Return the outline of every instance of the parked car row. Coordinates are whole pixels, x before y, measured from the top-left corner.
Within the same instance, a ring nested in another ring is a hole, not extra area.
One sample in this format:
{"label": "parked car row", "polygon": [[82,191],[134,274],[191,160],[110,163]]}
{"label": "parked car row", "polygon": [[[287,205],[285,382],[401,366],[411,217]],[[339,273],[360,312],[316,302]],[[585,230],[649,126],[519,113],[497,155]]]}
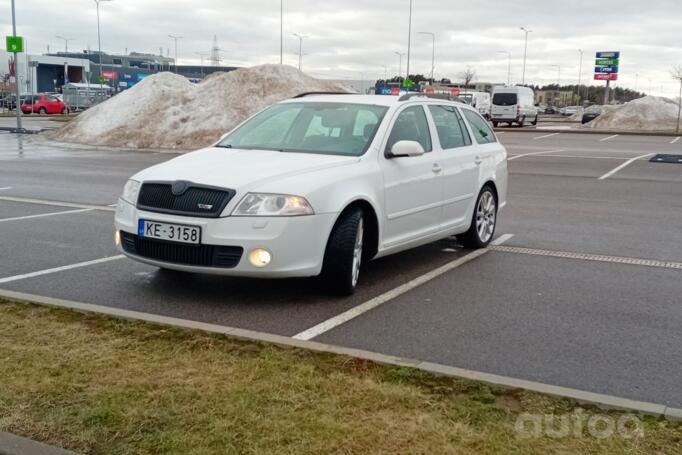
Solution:
{"label": "parked car row", "polygon": [[62,100],[58,94],[44,94],[28,95],[20,98],[21,102],[20,107],[23,114],[31,114],[33,113],[42,115],[51,114],[64,114],[68,113],[68,109],[66,105]]}

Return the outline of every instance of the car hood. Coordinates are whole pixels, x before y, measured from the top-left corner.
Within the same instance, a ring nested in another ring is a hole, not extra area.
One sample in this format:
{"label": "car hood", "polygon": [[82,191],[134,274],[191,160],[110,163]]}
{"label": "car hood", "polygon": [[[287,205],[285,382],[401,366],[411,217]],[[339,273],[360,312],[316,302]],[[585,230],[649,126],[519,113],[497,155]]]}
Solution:
{"label": "car hood", "polygon": [[139,172],[133,178],[139,181],[167,181],[184,180],[205,185],[235,189],[254,189],[261,183],[270,183],[278,179],[290,177],[295,175],[358,162],[359,158],[346,156],[254,150],[231,149],[211,147],[194,152],[189,153]]}

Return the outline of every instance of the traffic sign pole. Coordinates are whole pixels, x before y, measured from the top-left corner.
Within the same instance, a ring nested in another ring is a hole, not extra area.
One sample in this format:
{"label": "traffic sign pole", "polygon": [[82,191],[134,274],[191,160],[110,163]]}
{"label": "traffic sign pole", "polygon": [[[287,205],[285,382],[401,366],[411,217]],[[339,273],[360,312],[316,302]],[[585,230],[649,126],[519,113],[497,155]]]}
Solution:
{"label": "traffic sign pole", "polygon": [[[15,105],[17,124],[17,129],[19,133],[23,130],[22,123],[20,101],[19,79],[18,76],[18,55],[15,49],[13,53],[14,59],[14,70],[15,88],[15,92],[16,98]],[[11,0],[11,4],[12,20],[12,24],[13,36],[16,36],[16,30],[15,7],[15,0]]]}

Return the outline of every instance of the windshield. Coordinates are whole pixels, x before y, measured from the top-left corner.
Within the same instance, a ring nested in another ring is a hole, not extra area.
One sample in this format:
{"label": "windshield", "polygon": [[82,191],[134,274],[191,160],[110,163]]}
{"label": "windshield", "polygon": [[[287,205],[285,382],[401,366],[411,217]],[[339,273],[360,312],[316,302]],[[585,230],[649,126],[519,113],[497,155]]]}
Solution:
{"label": "windshield", "polygon": [[369,146],[388,107],[362,104],[311,102],[277,104],[256,115],[218,143],[217,147],[224,147],[246,149],[274,150],[284,152],[297,152],[357,156],[363,155]]}
{"label": "windshield", "polygon": [[493,98],[492,104],[500,106],[511,106],[517,104],[517,95],[514,93],[494,93]]}

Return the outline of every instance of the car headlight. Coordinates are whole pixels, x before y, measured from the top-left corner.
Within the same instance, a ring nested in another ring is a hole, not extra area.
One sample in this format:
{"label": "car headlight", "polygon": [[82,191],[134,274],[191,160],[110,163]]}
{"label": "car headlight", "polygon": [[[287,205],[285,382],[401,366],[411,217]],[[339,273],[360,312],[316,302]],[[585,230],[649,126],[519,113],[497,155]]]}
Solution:
{"label": "car headlight", "polygon": [[121,199],[122,199],[131,204],[136,205],[137,201],[141,184],[140,182],[133,180],[128,180],[125,185],[122,192]]}
{"label": "car headlight", "polygon": [[298,196],[279,194],[257,193],[249,193],[242,199],[233,212],[233,216],[293,216],[310,215],[314,213],[313,209],[305,198]]}

